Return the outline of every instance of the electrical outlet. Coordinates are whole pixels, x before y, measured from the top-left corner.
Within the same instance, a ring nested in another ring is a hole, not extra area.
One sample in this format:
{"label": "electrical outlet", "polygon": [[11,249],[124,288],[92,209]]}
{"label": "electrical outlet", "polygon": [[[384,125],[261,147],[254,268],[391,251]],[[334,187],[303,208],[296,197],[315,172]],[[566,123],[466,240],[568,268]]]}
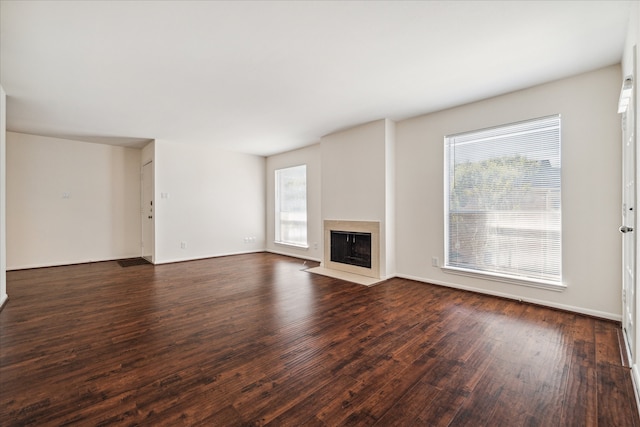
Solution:
{"label": "electrical outlet", "polygon": [[180,245],[181,249],[186,249],[187,247],[187,243],[183,241],[182,241]]}
{"label": "electrical outlet", "polygon": [[439,261],[438,257],[432,257],[432,266],[435,267],[439,267]]}

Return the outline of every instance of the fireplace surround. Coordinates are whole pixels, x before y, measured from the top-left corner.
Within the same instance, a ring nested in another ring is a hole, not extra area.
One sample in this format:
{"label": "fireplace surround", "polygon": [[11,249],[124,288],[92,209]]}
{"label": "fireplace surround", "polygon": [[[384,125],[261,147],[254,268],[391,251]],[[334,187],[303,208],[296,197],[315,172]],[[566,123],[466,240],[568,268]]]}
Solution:
{"label": "fireplace surround", "polygon": [[[323,267],[329,269],[352,273],[374,278],[380,278],[379,270],[380,258],[380,223],[375,221],[324,220],[324,256]],[[334,243],[342,243],[337,245]]]}

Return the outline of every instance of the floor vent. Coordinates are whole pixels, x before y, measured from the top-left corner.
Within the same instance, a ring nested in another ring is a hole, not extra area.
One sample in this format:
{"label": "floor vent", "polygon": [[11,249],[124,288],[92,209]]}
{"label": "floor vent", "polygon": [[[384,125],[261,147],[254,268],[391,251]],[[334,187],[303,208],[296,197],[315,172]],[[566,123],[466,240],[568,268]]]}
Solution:
{"label": "floor vent", "polygon": [[118,264],[122,267],[127,267],[141,265],[145,265],[147,264],[152,265],[146,259],[142,258],[130,258],[132,259],[127,259],[117,260]]}

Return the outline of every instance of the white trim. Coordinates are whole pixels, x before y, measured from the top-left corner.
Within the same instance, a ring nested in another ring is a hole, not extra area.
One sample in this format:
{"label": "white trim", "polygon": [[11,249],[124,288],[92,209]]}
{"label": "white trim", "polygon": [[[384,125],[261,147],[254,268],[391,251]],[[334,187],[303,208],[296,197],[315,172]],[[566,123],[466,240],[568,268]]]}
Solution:
{"label": "white trim", "polygon": [[140,258],[140,254],[132,254],[128,255],[99,259],[77,260],[52,264],[31,264],[14,267],[7,267],[7,271],[13,271],[43,268],[66,266],[84,264],[103,262],[111,261],[115,261],[123,259],[136,258]]}
{"label": "white trim", "polygon": [[290,253],[282,251],[279,251],[271,249],[266,249],[265,252],[266,252],[279,255],[302,259],[321,263],[321,259],[295,254]]}
{"label": "white trim", "polygon": [[[152,262],[153,265],[167,264],[181,262],[200,260],[204,259],[228,256],[255,253],[267,252],[290,257],[305,259],[316,262],[321,262],[321,260],[316,258],[300,256],[300,255],[263,249],[252,250],[222,253],[191,258],[176,258]],[[43,268],[66,266],[84,264],[103,262],[114,261],[131,258],[139,258],[140,256],[135,254],[127,256],[125,255],[113,258],[100,259],[68,262],[57,264],[36,264],[12,268],[8,268],[7,271],[13,271]]]}
{"label": "white trim", "polygon": [[277,241],[272,242],[277,245],[286,246],[298,249],[303,249],[308,250],[309,248],[308,244],[303,244],[305,245],[300,244],[290,243],[291,242]]}
{"label": "white trim", "polygon": [[549,281],[519,278],[514,276],[498,274],[500,273],[485,272],[449,266],[443,266],[441,269],[446,273],[455,274],[483,279],[518,285],[543,289],[559,292],[566,290],[567,286],[566,284]]}
{"label": "white trim", "polygon": [[5,304],[8,300],[8,295],[6,294],[4,294],[0,296],[0,311],[4,308]]}
{"label": "white trim", "polygon": [[539,305],[592,316],[619,322],[622,320],[622,316],[619,314],[610,313],[568,305],[550,302],[533,298],[527,298],[517,295],[499,292],[468,286],[434,280],[429,280],[411,275],[397,274],[396,277],[408,279],[431,284],[475,292],[489,295],[501,297],[518,301],[533,303]]}
{"label": "white trim", "polygon": [[263,249],[257,249],[255,250],[251,250],[234,252],[215,254],[189,258],[176,258],[154,262],[154,265],[168,264],[181,262],[194,261],[212,258],[224,257],[228,256],[248,254],[255,253],[262,253],[266,251]]}

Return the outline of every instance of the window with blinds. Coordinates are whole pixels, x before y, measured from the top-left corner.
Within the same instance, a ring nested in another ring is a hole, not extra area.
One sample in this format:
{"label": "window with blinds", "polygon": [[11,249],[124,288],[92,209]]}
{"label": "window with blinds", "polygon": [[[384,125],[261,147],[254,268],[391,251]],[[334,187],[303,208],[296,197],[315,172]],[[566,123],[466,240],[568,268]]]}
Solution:
{"label": "window with blinds", "polygon": [[306,165],[275,170],[275,242],[303,247],[307,247],[307,199],[306,176]]}
{"label": "window with blinds", "polygon": [[445,268],[471,273],[478,273],[554,287],[562,286],[561,237],[561,120],[559,115],[555,115],[492,128],[452,135],[445,137]]}

